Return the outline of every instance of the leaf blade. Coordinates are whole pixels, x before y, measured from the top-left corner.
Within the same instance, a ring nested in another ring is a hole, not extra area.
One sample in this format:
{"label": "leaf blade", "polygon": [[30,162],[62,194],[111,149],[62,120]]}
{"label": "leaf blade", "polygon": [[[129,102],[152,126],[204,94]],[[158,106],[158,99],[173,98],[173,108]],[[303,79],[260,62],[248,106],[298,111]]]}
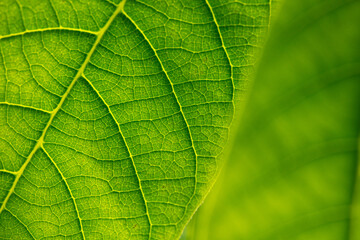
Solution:
{"label": "leaf blade", "polygon": [[[0,223],[2,237],[22,236],[32,238],[52,237],[124,239],[173,239],[179,237],[183,228],[210,189],[219,169],[222,150],[226,141],[234,109],[234,86],[247,79],[248,70],[235,76],[231,62],[247,58],[246,47],[235,57],[236,45],[230,45],[233,56],[227,49],[236,28],[242,28],[238,19],[241,12],[231,12],[235,22],[231,27],[222,21],[229,17],[216,9],[226,9],[232,2],[194,1],[187,1],[184,7],[182,1],[174,1],[168,6],[167,2],[128,1],[123,12],[122,5],[111,1],[90,0],[85,3],[55,1],[23,1],[19,0],[0,5],[1,17],[4,23],[0,27],[1,62],[0,67],[1,133],[5,134],[1,141],[0,182],[9,194],[2,200]],[[255,26],[267,20],[267,11],[260,14],[262,19],[247,27],[245,39],[264,26]],[[262,32],[256,32],[250,42],[258,42]],[[12,187],[8,188],[9,174],[16,176]],[[227,28],[227,36],[222,39],[222,31]],[[243,66],[237,63],[238,70]]]}

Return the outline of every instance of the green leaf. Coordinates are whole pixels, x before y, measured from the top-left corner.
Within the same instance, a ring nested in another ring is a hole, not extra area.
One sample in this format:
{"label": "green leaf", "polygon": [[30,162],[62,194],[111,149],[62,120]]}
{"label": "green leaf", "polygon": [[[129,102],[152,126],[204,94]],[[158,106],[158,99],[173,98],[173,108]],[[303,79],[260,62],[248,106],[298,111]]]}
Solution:
{"label": "green leaf", "polygon": [[236,102],[241,99],[255,60],[255,55],[267,29],[270,12],[269,0],[239,2],[232,0],[184,0],[162,1],[146,0],[119,2],[121,0],[0,0],[0,239],[176,239],[211,187],[221,164],[221,154],[226,141]]}
{"label": "green leaf", "polygon": [[285,2],[274,25],[260,65],[257,71],[257,76],[227,165],[216,192],[212,192],[192,224],[186,239],[282,239],[325,240],[360,239],[359,230],[360,207],[359,184],[359,159],[360,101],[360,32],[358,26],[360,19],[360,2],[353,0],[346,1],[338,0],[323,1],[319,0],[290,0]]}

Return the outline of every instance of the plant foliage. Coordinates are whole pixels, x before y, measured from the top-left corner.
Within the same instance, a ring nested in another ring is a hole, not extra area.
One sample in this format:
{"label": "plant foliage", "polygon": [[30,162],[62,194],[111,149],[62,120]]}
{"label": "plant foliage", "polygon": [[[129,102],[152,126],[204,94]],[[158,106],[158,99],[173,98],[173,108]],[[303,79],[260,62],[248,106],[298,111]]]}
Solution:
{"label": "plant foliage", "polygon": [[225,0],[131,0],[120,2],[116,0],[0,0],[0,239],[176,239],[211,187],[221,164],[220,160],[236,106],[247,87],[247,80],[252,71],[256,53],[267,29],[271,6],[268,0],[245,1]]}

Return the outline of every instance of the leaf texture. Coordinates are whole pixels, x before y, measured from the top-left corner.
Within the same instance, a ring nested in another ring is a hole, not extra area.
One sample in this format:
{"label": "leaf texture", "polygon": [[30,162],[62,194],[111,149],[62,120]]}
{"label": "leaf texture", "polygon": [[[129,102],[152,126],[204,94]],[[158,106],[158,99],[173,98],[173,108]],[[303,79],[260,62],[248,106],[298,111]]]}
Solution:
{"label": "leaf texture", "polygon": [[211,187],[219,169],[221,156],[237,101],[241,99],[255,60],[255,54],[267,28],[271,5],[268,0],[247,1],[217,0],[160,1],[144,0],[123,2],[106,0],[71,1],[67,0],[0,0],[0,239],[176,239]]}

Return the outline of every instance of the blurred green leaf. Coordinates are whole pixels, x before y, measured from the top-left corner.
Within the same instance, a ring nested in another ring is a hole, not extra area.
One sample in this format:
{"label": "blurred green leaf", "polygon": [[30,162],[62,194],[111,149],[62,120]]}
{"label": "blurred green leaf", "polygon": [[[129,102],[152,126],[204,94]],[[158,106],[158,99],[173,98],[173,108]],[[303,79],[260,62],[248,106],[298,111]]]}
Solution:
{"label": "blurred green leaf", "polygon": [[355,186],[358,177],[360,110],[360,1],[327,0],[287,0],[281,10],[278,19],[274,24],[260,64],[257,70],[257,76],[229,158],[219,183],[194,218],[186,232],[186,239],[252,239],[355,240],[360,240],[359,203],[360,184]]}

